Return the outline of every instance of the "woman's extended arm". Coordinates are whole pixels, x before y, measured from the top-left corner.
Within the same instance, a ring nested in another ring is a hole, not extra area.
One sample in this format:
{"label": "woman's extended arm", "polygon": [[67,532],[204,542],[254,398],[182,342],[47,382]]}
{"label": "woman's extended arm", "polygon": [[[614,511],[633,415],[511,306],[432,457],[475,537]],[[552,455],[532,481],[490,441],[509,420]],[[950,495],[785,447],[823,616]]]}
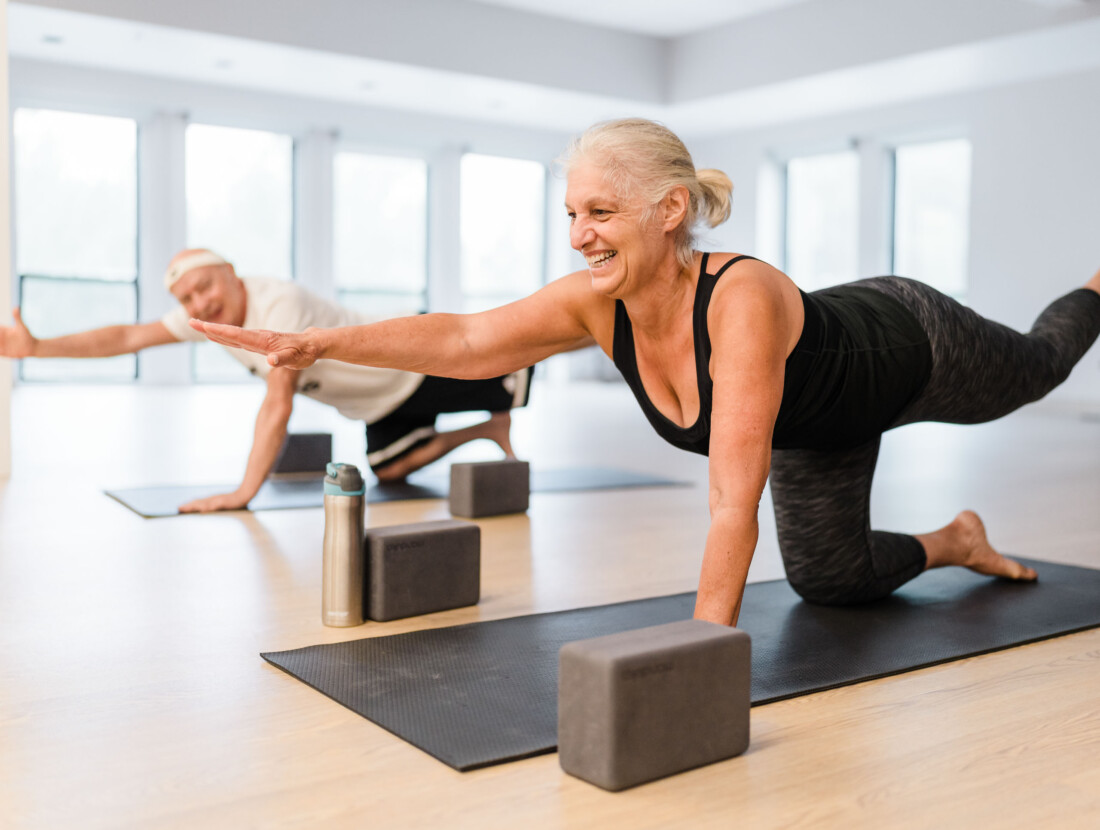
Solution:
{"label": "woman's extended arm", "polygon": [[554,282],[530,296],[507,305],[476,314],[430,314],[387,320],[367,325],[328,329],[309,329],[299,334],[287,334],[191,321],[192,327],[219,343],[268,355],[268,364],[302,370],[320,358],[457,378],[484,378],[498,376],[531,365],[555,353],[572,350],[592,343],[594,306],[603,300],[590,291],[587,272],[577,272]]}
{"label": "woman's extended arm", "polygon": [[712,347],[711,369],[714,385],[709,456],[711,526],[706,540],[694,617],[726,625],[736,624],[750,563],[758,540],[758,506],[770,468],[772,433],[782,397],[785,362],[795,322],[790,319],[780,280],[768,277],[761,266],[715,290],[708,316]]}

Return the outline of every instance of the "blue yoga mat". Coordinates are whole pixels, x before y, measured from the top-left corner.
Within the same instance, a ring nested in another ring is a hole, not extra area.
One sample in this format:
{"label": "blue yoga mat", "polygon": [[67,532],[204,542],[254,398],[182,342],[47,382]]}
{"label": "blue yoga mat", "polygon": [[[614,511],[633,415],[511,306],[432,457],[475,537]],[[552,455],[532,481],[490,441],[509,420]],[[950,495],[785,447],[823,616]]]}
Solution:
{"label": "blue yoga mat", "polygon": [[[533,492],[564,492],[646,487],[687,486],[683,483],[644,473],[614,468],[583,467],[556,469],[531,469],[531,488]],[[209,485],[168,485],[106,490],[106,494],[145,518],[176,516],[180,505],[196,499],[233,491],[236,484],[213,484]],[[323,506],[322,476],[318,475],[271,477],[249,504],[249,511],[317,507]],[[375,484],[367,490],[367,503],[415,499],[439,499],[447,497],[449,482],[441,477],[424,474],[401,484]]]}

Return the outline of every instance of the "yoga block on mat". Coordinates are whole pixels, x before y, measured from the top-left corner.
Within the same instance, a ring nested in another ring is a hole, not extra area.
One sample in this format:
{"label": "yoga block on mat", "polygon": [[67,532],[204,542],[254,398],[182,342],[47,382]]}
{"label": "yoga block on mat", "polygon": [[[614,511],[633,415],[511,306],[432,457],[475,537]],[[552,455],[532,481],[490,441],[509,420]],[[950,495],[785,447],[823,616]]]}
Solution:
{"label": "yoga block on mat", "polygon": [[327,464],[332,460],[332,435],[328,433],[297,433],[288,435],[272,470],[276,473],[324,472]]}
{"label": "yoga block on mat", "polygon": [[452,515],[473,518],[525,512],[529,507],[530,471],[528,462],[510,459],[501,461],[472,463],[455,463],[451,467],[449,506]]}
{"label": "yoga block on mat", "polygon": [[376,621],[385,621],[476,604],[480,598],[480,529],[476,524],[454,520],[428,522],[370,528],[365,532],[367,618]]}
{"label": "yoga block on mat", "polygon": [[750,639],[744,631],[698,620],[684,620],[565,644],[559,651],[558,739],[560,766],[566,772],[610,791],[620,790],[743,753],[749,745]]}

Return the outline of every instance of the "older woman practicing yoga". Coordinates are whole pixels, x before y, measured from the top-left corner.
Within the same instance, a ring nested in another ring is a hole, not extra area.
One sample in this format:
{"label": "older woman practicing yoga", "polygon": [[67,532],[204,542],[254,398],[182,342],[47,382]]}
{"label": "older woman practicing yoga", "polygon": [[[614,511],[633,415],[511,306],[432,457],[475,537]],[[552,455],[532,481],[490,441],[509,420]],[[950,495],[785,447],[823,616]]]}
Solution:
{"label": "older woman practicing yoga", "polygon": [[736,622],[758,531],[758,503],[770,472],[781,553],[790,583],[807,601],[830,604],[860,603],[883,597],[926,569],[954,564],[999,577],[1032,581],[1035,572],[993,550],[978,516],[966,510],[945,527],[918,536],[874,531],[869,524],[869,494],[882,431],[917,421],[975,423],[992,420],[1041,397],[1062,382],[1100,333],[1100,273],[1044,310],[1026,336],[984,318],[924,284],[899,277],[878,277],[806,294],[777,269],[746,255],[696,252],[692,230],[701,221],[712,227],[729,218],[730,180],[717,170],[697,170],[681,140],[658,123],[633,119],[598,124],[576,139],[565,156],[572,246],[586,257],[588,268],[561,278],[524,300],[474,315],[433,314],[353,327],[282,334],[194,322],[193,326],[218,342],[267,354],[270,365],[303,368],[322,358],[466,379],[501,375],[593,341],[614,359],[656,431],[674,445],[709,456],[711,523],[703,556],[695,616],[727,625]]}

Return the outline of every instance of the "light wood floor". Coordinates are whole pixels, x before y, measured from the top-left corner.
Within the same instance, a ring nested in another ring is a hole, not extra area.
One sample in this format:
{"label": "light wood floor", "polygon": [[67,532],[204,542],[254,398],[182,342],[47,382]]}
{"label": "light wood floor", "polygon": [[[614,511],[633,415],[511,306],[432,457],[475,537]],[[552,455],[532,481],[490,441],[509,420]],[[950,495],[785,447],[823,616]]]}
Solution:
{"label": "light wood floor", "polygon": [[[648,470],[691,481],[693,487],[582,494],[535,494],[528,515],[483,520],[483,601],[476,607],[342,631],[319,623],[321,509],[143,520],[100,493],[105,488],[161,483],[232,481],[242,467],[259,388],[20,387],[14,392],[14,474],[0,489],[0,827],[22,828],[436,827],[440,828],[975,827],[1100,827],[1100,630],[753,709],[751,750],[741,757],[613,795],[561,773],[556,755],[460,774],[264,663],[258,652],[692,590],[706,529],[705,462],[660,444],[619,385],[541,385],[516,423],[516,449],[542,466],[596,463]],[[916,425],[886,438],[875,493],[877,525],[916,532],[944,524],[963,506],[976,508],[986,519],[995,545],[1035,558],[1100,567],[1100,421],[1047,406],[978,428]],[[294,429],[333,429],[339,459],[362,463],[361,429],[306,401],[295,414]],[[372,506],[367,519],[373,526],[447,517],[442,501]],[[752,579],[782,576],[768,502]],[[470,446],[462,458],[493,458],[492,447]]]}

